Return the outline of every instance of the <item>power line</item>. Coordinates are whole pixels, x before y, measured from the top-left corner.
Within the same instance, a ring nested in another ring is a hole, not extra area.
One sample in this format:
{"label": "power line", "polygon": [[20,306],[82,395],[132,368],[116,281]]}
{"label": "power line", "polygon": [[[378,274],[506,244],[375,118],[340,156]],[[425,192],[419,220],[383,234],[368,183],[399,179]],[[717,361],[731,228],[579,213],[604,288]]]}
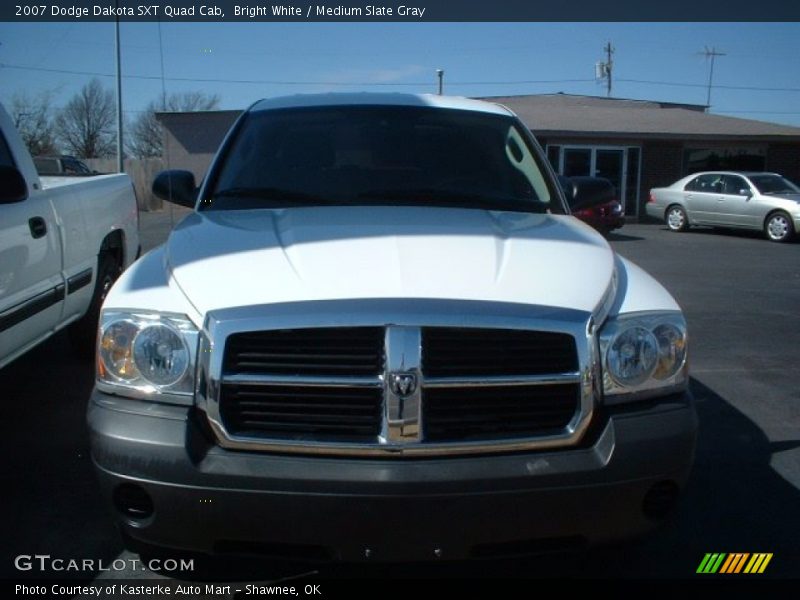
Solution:
{"label": "power line", "polygon": [[[617,81],[623,82],[656,85],[683,87],[706,88],[707,84],[661,81],[635,79],[621,78],[617,78]],[[713,87],[720,89],[744,90],[751,91],[793,92],[800,92],[800,88],[780,88],[757,86],[738,86],[717,84]]]}
{"label": "power line", "polygon": [[[381,86],[427,86],[431,82],[352,82],[269,80],[174,77],[163,78],[172,81],[211,83],[273,84],[278,85],[313,85],[358,86],[370,85]],[[453,81],[450,85],[507,85],[530,84],[594,83],[595,79],[577,78],[571,79],[531,80],[495,80],[473,81]],[[0,63],[0,68],[89,76],[108,77],[116,77],[110,73],[38,67]],[[625,78],[618,77],[614,80],[618,82],[680,87],[706,88],[707,84]],[[780,87],[746,86],[715,84],[714,88],[721,89],[772,92],[800,92],[800,87]],[[136,79],[161,81],[162,76],[134,75],[123,75],[123,79]]]}
{"label": "power line", "polygon": [[[430,86],[430,81],[400,82],[346,82],[299,80],[268,80],[246,79],[200,78],[136,75],[123,75],[124,79],[161,80],[204,83],[230,83],[253,84],[292,85],[352,86]],[[591,83],[593,79],[556,79],[554,80],[472,81],[452,82],[451,85],[502,85],[535,84],[584,83]],[[110,77],[116,77],[110,73],[23,66],[0,63],[0,68],[16,69],[87,76]]]}
{"label": "power line", "polygon": [[[7,63],[0,63],[0,68],[8,69],[27,70],[33,71],[66,74],[89,76],[108,77],[116,77],[116,75],[108,73],[59,69],[6,64]],[[125,78],[148,79],[156,80],[160,77],[154,76],[148,76],[126,75]]]}
{"label": "power line", "polygon": [[[163,80],[208,83],[231,83],[254,84],[295,85],[381,85],[385,86],[396,85],[428,85],[430,82],[408,82],[404,83],[396,82],[343,82],[288,80],[229,79],[217,78],[199,78],[135,75],[124,75],[123,78],[128,79],[150,80],[159,81]],[[101,72],[35,67],[2,63],[1,68],[87,76],[106,77],[115,77],[114,74]]]}
{"label": "power line", "polygon": [[451,82],[451,85],[505,85],[528,84],[547,84],[570,83],[593,83],[595,79],[580,78],[582,79],[569,79],[547,80],[521,80],[499,81],[461,81]]}

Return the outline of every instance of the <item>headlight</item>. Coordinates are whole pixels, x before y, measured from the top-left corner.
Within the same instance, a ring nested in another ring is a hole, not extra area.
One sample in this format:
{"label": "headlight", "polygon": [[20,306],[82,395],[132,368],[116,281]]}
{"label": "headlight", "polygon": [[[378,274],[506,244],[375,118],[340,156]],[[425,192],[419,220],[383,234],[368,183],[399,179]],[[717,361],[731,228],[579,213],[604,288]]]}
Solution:
{"label": "headlight", "polygon": [[186,316],[163,313],[104,311],[101,317],[97,358],[97,384],[102,391],[144,399],[185,404],[191,404],[194,388],[194,368],[197,349],[198,330]]}
{"label": "headlight", "polygon": [[602,360],[604,395],[607,403],[611,404],[671,393],[685,389],[688,380],[687,367],[687,331],[685,321],[681,313],[675,312],[658,313],[638,313],[609,320],[600,331],[600,348]]}
{"label": "headlight", "polygon": [[189,350],[185,341],[180,334],[168,326],[160,324],[146,326],[136,336],[133,348],[134,362],[136,367],[145,379],[159,386],[170,386],[180,381],[186,373],[189,362]]}
{"label": "headlight", "polygon": [[655,327],[654,332],[659,348],[658,363],[652,377],[659,380],[665,380],[675,375],[678,370],[685,364],[687,349],[687,339],[685,327],[682,329],[670,323],[664,323]]}
{"label": "headlight", "polygon": [[630,387],[638,385],[647,380],[654,372],[658,359],[658,343],[653,333],[643,327],[634,326],[623,330],[615,336],[607,351],[606,364],[610,376],[619,386]]}

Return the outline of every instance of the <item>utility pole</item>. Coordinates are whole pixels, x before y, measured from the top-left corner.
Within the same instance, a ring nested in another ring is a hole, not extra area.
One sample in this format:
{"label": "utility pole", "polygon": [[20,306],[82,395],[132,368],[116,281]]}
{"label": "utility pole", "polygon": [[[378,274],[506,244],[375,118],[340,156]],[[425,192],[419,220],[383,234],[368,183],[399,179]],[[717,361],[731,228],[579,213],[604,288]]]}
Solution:
{"label": "utility pole", "polygon": [[607,81],[607,96],[610,97],[612,89],[612,66],[613,68],[612,54],[615,53],[610,41],[605,46],[606,57],[605,70]]}
{"label": "utility pole", "polygon": [[[116,70],[117,120],[117,168],[119,173],[124,172],[123,145],[123,125],[122,102],[121,58],[120,41],[120,21],[117,15],[115,25]],[[119,0],[116,0],[115,4],[118,9],[119,6]]]}
{"label": "utility pole", "polygon": [[438,78],[438,95],[442,95],[443,93],[443,80],[444,70],[442,69],[437,69],[436,71]]}
{"label": "utility pole", "polygon": [[720,56],[724,56],[727,54],[716,51],[716,47],[709,49],[706,45],[704,48],[704,52],[706,59],[710,58],[710,67],[707,94],[706,112],[710,112],[711,102],[711,92],[712,88],[715,57]]}
{"label": "utility pole", "polygon": [[605,79],[607,87],[607,96],[610,97],[612,90],[612,73],[613,65],[612,54],[614,53],[614,49],[609,41],[604,48],[606,55],[606,62],[595,62],[595,78],[599,81]]}

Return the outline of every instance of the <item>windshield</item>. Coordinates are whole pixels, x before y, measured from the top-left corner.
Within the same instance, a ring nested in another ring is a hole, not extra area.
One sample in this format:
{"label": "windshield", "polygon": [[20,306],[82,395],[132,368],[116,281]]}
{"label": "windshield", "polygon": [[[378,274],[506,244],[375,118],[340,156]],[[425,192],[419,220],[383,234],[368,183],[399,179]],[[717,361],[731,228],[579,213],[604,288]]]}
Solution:
{"label": "windshield", "polygon": [[800,189],[795,185],[783,177],[778,175],[752,175],[748,177],[761,194],[789,194],[800,193]]}
{"label": "windshield", "polygon": [[420,205],[540,212],[563,212],[559,198],[553,197],[544,177],[539,156],[528,135],[514,117],[485,113],[425,107],[387,106],[337,106],[329,107],[255,111],[244,116],[210,178],[200,210],[339,205]]}

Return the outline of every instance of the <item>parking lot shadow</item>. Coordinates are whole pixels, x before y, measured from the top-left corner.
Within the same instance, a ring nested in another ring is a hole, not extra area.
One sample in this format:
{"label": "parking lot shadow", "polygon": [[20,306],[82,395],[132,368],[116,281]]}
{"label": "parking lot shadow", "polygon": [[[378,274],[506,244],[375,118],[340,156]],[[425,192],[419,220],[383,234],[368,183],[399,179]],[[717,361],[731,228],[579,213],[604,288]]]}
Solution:
{"label": "parking lot shadow", "polygon": [[640,241],[644,239],[643,237],[626,234],[621,233],[616,231],[613,231],[608,233],[606,237],[609,242],[619,242]]}
{"label": "parking lot shadow", "polygon": [[[768,242],[763,231],[759,230],[718,227],[712,227],[699,226],[691,228],[685,232],[694,235],[699,235],[714,236],[718,238],[736,238],[757,240],[764,242]],[[791,246],[800,244],[800,237],[796,236],[794,239],[785,244],[773,244],[776,246]],[[662,229],[668,231],[667,226]]]}
{"label": "parking lot shadow", "polygon": [[700,425],[695,464],[684,496],[674,517],[656,534],[640,541],[616,547],[613,551],[593,551],[587,576],[692,577],[706,552],[764,552],[775,554],[764,576],[796,578],[800,572],[800,544],[796,535],[800,528],[800,491],[780,475],[771,464],[774,454],[800,447],[800,439],[771,443],[759,427],[724,399],[697,379],[691,379],[691,388],[696,401]]}
{"label": "parking lot shadow", "polygon": [[93,577],[93,569],[40,572],[37,568],[18,570],[15,566],[16,557],[22,555],[48,555],[55,559],[87,559],[108,564],[118,555],[121,549],[118,537],[99,494],[89,454],[89,442],[85,416],[87,403],[94,379],[94,362],[76,358],[63,331],[1,370],[0,375],[4,415],[0,428],[5,450],[0,466],[0,478],[3,482],[3,534],[0,538],[0,578],[36,578],[89,579]]}

